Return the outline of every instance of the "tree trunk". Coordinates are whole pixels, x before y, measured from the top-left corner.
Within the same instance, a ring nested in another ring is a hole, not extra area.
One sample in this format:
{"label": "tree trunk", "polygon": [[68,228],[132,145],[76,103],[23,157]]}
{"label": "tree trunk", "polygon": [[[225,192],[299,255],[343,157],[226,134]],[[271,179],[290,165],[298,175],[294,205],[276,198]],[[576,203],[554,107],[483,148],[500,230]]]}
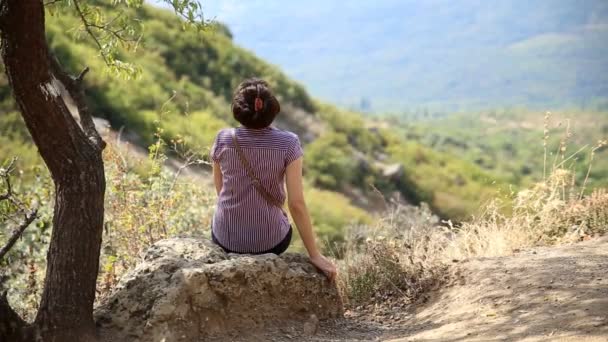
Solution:
{"label": "tree trunk", "polygon": [[[105,177],[101,152],[105,145],[97,133],[85,104],[81,84],[84,71],[78,79],[68,76],[49,52],[45,36],[44,3],[39,0],[1,0],[0,5],[0,36],[2,40],[2,56],[9,82],[27,127],[42,157],[50,171],[55,185],[55,202],[52,234],[47,259],[47,269],[41,302],[35,322],[28,330],[44,341],[90,341],[94,339],[95,326],[92,313],[98,271],[104,212]],[[77,105],[79,113],[71,113],[65,103],[69,96]],[[10,337],[5,340],[29,339],[23,335]],[[80,123],[73,118],[75,114],[80,116]],[[4,340],[2,330],[0,340]]]}

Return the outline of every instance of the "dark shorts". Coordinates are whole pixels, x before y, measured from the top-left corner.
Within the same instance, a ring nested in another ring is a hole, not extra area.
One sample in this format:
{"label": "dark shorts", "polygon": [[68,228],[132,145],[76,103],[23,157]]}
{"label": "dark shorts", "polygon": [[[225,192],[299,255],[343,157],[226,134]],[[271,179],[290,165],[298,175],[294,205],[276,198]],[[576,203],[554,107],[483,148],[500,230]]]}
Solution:
{"label": "dark shorts", "polygon": [[266,251],[255,253],[244,253],[232,251],[228,249],[221,245],[215,236],[212,229],[211,232],[212,241],[220,247],[227,253],[248,254],[263,254],[272,253],[277,255],[281,254],[287,250],[290,244],[292,236],[292,228],[291,225],[287,234],[284,239],[272,248]]}

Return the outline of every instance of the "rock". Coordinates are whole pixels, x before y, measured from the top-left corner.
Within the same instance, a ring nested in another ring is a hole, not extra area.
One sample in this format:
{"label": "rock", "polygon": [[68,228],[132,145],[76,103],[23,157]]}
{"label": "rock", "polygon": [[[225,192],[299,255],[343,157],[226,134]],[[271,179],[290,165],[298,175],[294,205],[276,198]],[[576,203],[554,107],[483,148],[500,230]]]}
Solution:
{"label": "rock", "polygon": [[391,164],[384,167],[382,171],[384,177],[391,179],[396,179],[396,180],[404,176],[405,170],[402,164],[397,163],[395,164]]}
{"label": "rock", "polygon": [[97,117],[93,117],[93,122],[97,131],[101,134],[105,134],[106,132],[110,130],[111,126],[110,122],[108,120],[101,118]]}
{"label": "rock", "polygon": [[279,329],[292,324],[301,330],[305,324],[311,323],[304,333],[317,329],[318,320],[339,317],[344,313],[337,289],[302,255],[289,253],[279,256],[268,254],[258,256],[227,254],[208,240],[185,238],[161,240],[149,248],[142,262],[122,278],[114,291],[95,311],[96,321],[103,335],[111,336],[118,341],[190,341],[201,340],[207,337],[245,335],[257,331]]}

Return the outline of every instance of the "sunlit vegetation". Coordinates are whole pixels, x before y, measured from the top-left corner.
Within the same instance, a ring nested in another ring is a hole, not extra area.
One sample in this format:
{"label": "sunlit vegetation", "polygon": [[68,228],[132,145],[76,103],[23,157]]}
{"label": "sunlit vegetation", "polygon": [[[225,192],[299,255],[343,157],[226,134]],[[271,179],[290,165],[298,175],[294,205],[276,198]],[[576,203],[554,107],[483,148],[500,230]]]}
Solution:
{"label": "sunlit vegetation", "polygon": [[[589,195],[584,195],[585,181],[578,183],[569,170],[557,166],[549,169],[545,180],[539,181],[513,195],[512,201],[506,202],[500,197],[496,197],[482,207],[484,211],[457,227],[448,222],[442,222],[424,207],[420,208],[396,205],[381,219],[368,226],[349,230],[342,259],[339,263],[343,272],[339,284],[346,302],[353,307],[381,302],[393,301],[396,296],[414,302],[422,294],[445,280],[448,273],[444,271],[453,263],[475,257],[489,257],[510,255],[525,248],[586,240],[608,233],[608,194],[605,188],[590,189]],[[608,141],[601,141],[600,146],[606,146]],[[507,206],[509,214],[503,214]]]}
{"label": "sunlit vegetation", "polygon": [[[402,127],[400,134],[410,140],[421,143],[435,150],[458,156],[462,159],[475,164],[480,168],[497,176],[516,186],[525,186],[542,177],[554,164],[558,164],[565,160],[562,166],[572,171],[579,182],[586,178],[592,151],[599,141],[608,137],[608,112],[573,110],[564,110],[547,114],[542,112],[519,109],[505,109],[475,113],[457,114],[438,119],[411,121],[399,119],[397,124]],[[605,187],[608,183],[608,160],[604,158],[596,158],[590,171],[588,183],[593,187]],[[539,159],[543,157],[545,144],[547,148],[547,160],[545,166],[539,164]],[[605,153],[606,148],[602,147],[594,152],[599,155]]]}
{"label": "sunlit vegetation", "polygon": [[[94,42],[78,32],[79,22],[72,12],[58,10],[48,17],[47,29],[50,45],[64,65],[71,73],[77,73],[86,65],[93,70],[85,79],[91,107],[95,115],[107,119],[114,130],[122,132],[123,138],[144,147],[154,143],[157,126],[163,127],[159,134],[166,140],[178,140],[203,159],[218,129],[236,124],[231,116],[229,103],[232,89],[245,77],[262,76],[274,87],[281,101],[318,118],[325,127],[325,133],[306,147],[305,174],[312,184],[322,189],[340,192],[350,188],[360,189],[364,195],[380,190],[386,197],[398,192],[405,200],[415,204],[426,201],[443,216],[458,219],[464,218],[475,210],[478,196],[470,197],[469,193],[490,192],[494,187],[490,185],[492,177],[481,176],[473,180],[467,173],[468,165],[458,166],[458,160],[428,150],[391,133],[387,130],[370,127],[369,122],[360,115],[313,101],[301,85],[290,80],[275,67],[266,63],[247,51],[233,44],[229,30],[220,24],[214,25],[201,32],[195,30],[183,31],[179,21],[167,11],[145,6],[132,16],[142,17],[144,35],[136,51],[123,51],[119,48],[119,57],[139,68],[138,77],[124,80],[108,70]],[[14,113],[3,119],[11,122],[1,128],[8,133],[0,138],[11,142],[0,146],[0,158],[5,159],[15,155],[20,156],[21,166],[32,165],[38,158],[34,150],[29,147],[27,135],[10,97],[5,76],[0,77],[0,93],[3,112]],[[396,183],[383,176],[384,166],[401,162],[406,171]],[[446,159],[437,168],[438,161],[425,169],[423,165],[427,154],[435,161]],[[444,185],[448,183],[458,184],[450,188]],[[462,172],[451,172],[460,167]],[[443,171],[445,165],[452,169]],[[108,7],[108,15],[114,10]]]}

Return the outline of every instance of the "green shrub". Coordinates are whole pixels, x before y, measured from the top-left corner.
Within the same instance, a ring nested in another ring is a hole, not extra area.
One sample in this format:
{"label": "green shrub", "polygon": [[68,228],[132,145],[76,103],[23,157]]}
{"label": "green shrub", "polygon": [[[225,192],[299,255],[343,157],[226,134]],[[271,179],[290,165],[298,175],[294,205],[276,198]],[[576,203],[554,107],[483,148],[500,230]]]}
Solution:
{"label": "green shrub", "polygon": [[308,179],[312,180],[315,185],[329,189],[337,190],[354,179],[354,174],[357,170],[357,165],[353,159],[354,151],[348,142],[345,135],[338,133],[326,133],[306,146],[305,152],[306,164],[306,175]]}
{"label": "green shrub", "polygon": [[351,204],[349,200],[342,194],[313,188],[308,185],[305,190],[305,197],[315,231],[319,237],[325,244],[331,248],[344,241],[345,232],[347,227],[353,224],[363,224],[372,222],[372,217],[365,211]]}

